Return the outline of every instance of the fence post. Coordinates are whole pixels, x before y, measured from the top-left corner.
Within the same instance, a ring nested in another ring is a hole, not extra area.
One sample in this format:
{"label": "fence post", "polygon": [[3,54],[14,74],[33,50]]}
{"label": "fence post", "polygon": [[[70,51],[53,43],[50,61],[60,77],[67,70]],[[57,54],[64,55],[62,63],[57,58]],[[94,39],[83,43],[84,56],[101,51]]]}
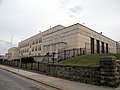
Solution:
{"label": "fence post", "polygon": [[15,61],[13,59],[13,67],[15,67]]}
{"label": "fence post", "polygon": [[120,76],[117,74],[119,74],[117,70],[118,67],[117,66],[116,57],[112,56],[108,56],[104,57],[101,57],[100,60],[100,76],[101,82],[100,80],[101,85],[103,85],[111,87],[118,87],[119,85],[119,80]]}
{"label": "fence post", "polygon": [[32,62],[31,65],[31,69],[32,71],[33,64]]}
{"label": "fence post", "polygon": [[6,64],[7,66],[7,62],[6,60]]}
{"label": "fence post", "polygon": [[22,69],[22,63],[21,61],[21,66],[20,66]]}
{"label": "fence post", "polygon": [[8,66],[10,66],[10,61],[8,61]]}
{"label": "fence post", "polygon": [[73,47],[73,57],[75,57],[75,49]]}
{"label": "fence post", "polygon": [[82,49],[80,47],[80,55],[82,55]]}
{"label": "fence post", "polygon": [[9,67],[9,62],[7,60],[7,64]]}
{"label": "fence post", "polygon": [[48,65],[49,63],[49,52],[47,53],[48,59]]}
{"label": "fence post", "polygon": [[53,52],[53,58],[52,59],[54,64],[55,56],[55,52]]}
{"label": "fence post", "polygon": [[12,63],[12,68],[13,66],[13,61],[11,61]]}
{"label": "fence post", "polygon": [[9,63],[9,67],[10,65],[10,61],[8,61]]}
{"label": "fence post", "polygon": [[66,58],[66,50],[64,50],[64,61]]}
{"label": "fence post", "polygon": [[77,47],[77,57],[79,54],[78,53],[79,49]]}
{"label": "fence post", "polygon": [[38,63],[38,72],[39,70],[39,61]]}
{"label": "fence post", "polygon": [[50,64],[46,64],[47,66],[46,71],[46,75],[49,75]]}
{"label": "fence post", "polygon": [[27,69],[27,63],[25,63],[25,69]]}
{"label": "fence post", "polygon": [[19,61],[17,61],[17,67],[19,67]]}

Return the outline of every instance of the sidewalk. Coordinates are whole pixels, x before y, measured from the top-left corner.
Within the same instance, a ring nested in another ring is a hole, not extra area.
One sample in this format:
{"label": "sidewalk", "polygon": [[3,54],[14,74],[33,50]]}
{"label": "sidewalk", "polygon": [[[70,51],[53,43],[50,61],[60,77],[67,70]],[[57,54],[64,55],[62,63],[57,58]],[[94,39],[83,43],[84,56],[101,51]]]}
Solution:
{"label": "sidewalk", "polygon": [[120,90],[120,87],[114,89],[112,88],[100,86],[98,86],[82,83],[76,82],[62,79],[49,76],[40,74],[27,71],[23,70],[19,70],[19,71],[18,73],[18,69],[2,65],[0,65],[0,69],[3,69],[19,75],[30,79],[36,81],[40,83],[42,83],[49,86],[56,88],[59,90]]}

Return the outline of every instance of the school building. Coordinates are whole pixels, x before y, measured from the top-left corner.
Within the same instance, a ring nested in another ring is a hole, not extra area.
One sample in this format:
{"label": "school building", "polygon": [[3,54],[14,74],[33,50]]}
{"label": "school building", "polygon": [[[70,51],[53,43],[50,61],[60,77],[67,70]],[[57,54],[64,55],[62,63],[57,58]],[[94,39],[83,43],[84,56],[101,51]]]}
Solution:
{"label": "school building", "polygon": [[58,25],[38,34],[31,37],[20,42],[19,43],[18,48],[19,46],[20,53],[22,53],[23,57],[33,56],[37,56],[46,55],[46,53],[53,53],[53,52],[57,53],[62,51],[71,49],[76,48],[85,48],[85,51],[83,51],[87,54],[102,53],[117,53],[116,43],[117,42],[105,36],[101,33],[99,33],[81,24],[78,23],[67,27],[61,26],[63,25]]}

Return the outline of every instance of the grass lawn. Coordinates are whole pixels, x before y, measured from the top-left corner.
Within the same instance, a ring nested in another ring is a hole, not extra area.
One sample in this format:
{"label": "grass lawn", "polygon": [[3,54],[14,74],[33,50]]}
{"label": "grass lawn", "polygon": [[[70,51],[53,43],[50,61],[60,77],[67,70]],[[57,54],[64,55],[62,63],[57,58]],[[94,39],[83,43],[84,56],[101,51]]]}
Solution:
{"label": "grass lawn", "polygon": [[109,54],[98,54],[86,55],[74,57],[67,59],[63,61],[59,62],[59,64],[72,65],[76,65],[79,66],[77,65],[82,66],[99,66],[99,58],[103,56],[114,56],[118,59],[120,59],[120,54],[113,54],[107,53]]}

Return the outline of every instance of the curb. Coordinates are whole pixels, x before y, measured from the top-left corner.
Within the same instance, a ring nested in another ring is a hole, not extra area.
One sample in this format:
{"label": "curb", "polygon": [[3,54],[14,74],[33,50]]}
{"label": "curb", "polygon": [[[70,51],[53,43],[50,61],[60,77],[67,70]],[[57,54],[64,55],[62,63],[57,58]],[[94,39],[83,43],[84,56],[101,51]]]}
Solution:
{"label": "curb", "polygon": [[48,86],[59,90],[67,90],[65,89],[64,89],[58,86],[54,85],[50,83],[48,83],[44,81],[41,80],[39,81],[33,78],[28,77],[17,73],[13,71],[3,68],[0,67],[0,69],[2,69],[15,74],[23,77],[34,81]]}

